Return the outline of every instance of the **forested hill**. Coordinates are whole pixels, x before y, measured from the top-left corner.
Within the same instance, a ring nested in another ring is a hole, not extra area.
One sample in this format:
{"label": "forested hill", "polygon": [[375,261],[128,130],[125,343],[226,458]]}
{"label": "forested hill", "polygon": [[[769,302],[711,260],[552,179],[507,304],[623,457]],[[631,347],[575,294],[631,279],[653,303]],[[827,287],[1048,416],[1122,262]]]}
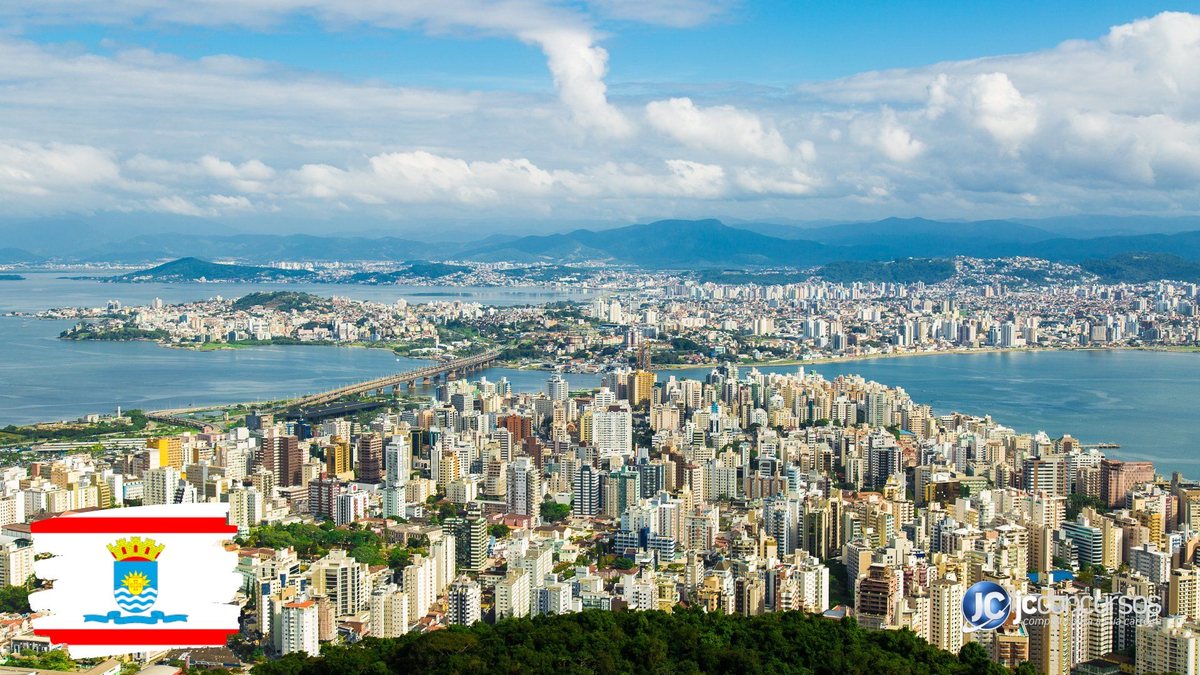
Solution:
{"label": "forested hill", "polygon": [[851,620],[838,621],[798,612],[785,612],[746,617],[681,610],[674,613],[633,611],[615,612],[593,610],[582,613],[502,621],[495,625],[482,623],[393,639],[368,639],[356,645],[325,647],[320,658],[306,658],[294,654],[279,660],[254,666],[253,675],[307,675],[376,673],[465,674],[611,673],[662,674],[693,673],[788,673],[888,675],[918,674],[995,675],[1012,672],[989,660],[983,649],[972,642],[957,655],[936,649],[907,631],[866,631]]}

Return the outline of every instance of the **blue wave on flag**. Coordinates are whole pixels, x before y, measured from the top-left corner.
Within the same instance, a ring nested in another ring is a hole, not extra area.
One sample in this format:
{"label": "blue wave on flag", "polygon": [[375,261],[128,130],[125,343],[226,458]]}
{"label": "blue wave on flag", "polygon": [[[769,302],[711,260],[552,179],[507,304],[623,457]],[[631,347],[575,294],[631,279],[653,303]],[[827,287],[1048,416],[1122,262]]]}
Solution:
{"label": "blue wave on flag", "polygon": [[157,597],[157,591],[152,588],[144,590],[141,594],[135,596],[126,589],[122,588],[113,592],[118,606],[127,611],[134,612],[143,612],[147,610],[155,604]]}

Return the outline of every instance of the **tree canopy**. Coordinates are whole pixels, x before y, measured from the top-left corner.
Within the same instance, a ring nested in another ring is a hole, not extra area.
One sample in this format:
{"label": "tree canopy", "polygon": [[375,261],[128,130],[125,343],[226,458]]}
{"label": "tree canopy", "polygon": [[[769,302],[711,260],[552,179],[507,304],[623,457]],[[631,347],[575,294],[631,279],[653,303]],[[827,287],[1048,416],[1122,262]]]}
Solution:
{"label": "tree canopy", "polygon": [[908,631],[867,631],[850,619],[837,621],[799,612],[784,612],[745,617],[682,609],[670,614],[658,611],[618,612],[591,610],[573,614],[509,620],[387,639],[369,639],[352,646],[326,646],[318,659],[294,655],[253,667],[254,675],[314,675],[326,673],[522,673],[764,673],[859,674],[998,675],[1009,670],[989,660],[979,645],[970,644],[957,655],[937,649]]}

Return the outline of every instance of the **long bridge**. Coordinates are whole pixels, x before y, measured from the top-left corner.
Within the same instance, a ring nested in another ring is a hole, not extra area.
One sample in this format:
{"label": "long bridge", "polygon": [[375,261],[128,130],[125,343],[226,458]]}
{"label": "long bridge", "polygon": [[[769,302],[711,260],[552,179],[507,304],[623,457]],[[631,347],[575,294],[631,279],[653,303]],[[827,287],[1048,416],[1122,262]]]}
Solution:
{"label": "long bridge", "polygon": [[415,387],[418,383],[429,384],[441,378],[454,379],[475,371],[484,369],[496,361],[500,354],[501,350],[489,350],[481,353],[448,361],[434,363],[425,367],[361,382],[283,402],[278,408],[285,409],[304,408],[323,404],[350,396],[376,391],[381,393],[391,387],[395,392],[402,386]]}
{"label": "long bridge", "polygon": [[[473,355],[452,360],[432,363],[425,367],[386,376],[284,401],[270,408],[274,411],[294,410],[321,406],[345,397],[376,391],[381,393],[390,388],[397,392],[401,386],[414,387],[420,384],[429,384],[442,379],[456,379],[469,373],[487,368],[499,358],[501,350],[494,349]],[[156,421],[207,430],[211,429],[211,422],[190,417],[190,413],[212,410],[223,406],[201,406],[197,407],[168,409],[147,412],[145,416]],[[253,408],[253,403],[246,406]]]}

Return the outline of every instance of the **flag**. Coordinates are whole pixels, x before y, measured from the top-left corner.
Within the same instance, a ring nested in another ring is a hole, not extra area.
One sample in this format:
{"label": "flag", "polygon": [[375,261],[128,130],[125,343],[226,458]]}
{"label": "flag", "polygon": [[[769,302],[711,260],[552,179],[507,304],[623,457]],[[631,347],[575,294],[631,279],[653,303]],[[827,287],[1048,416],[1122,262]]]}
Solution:
{"label": "flag", "polygon": [[236,553],[222,545],[236,533],[236,527],[227,524],[227,504],[181,504],[104,510],[57,516],[32,523],[36,575],[53,587],[30,595],[32,609],[50,614],[33,620],[34,633],[68,647],[72,657],[81,658],[186,647],[221,646],[238,630],[239,608],[231,602],[241,585]]}

